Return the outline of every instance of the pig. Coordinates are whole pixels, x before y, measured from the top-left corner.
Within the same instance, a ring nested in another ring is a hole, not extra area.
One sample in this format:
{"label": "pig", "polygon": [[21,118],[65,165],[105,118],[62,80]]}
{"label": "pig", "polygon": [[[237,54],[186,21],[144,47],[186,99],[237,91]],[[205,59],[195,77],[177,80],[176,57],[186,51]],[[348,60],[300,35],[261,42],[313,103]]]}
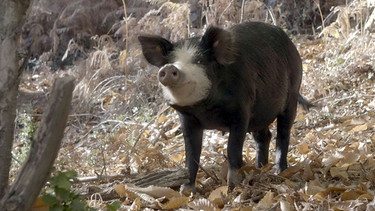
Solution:
{"label": "pig", "polygon": [[144,57],[150,64],[160,68],[158,72],[158,78],[164,97],[168,104],[176,110],[179,116],[185,144],[186,164],[189,174],[189,182],[181,187],[183,192],[195,191],[195,183],[200,160],[203,133],[204,129],[215,129],[229,132],[227,154],[229,166],[227,178],[227,183],[231,189],[241,183],[243,176],[239,169],[243,166],[242,153],[244,140],[247,132],[252,133],[256,144],[256,167],[260,168],[268,163],[269,146],[271,138],[269,125],[277,118],[276,157],[275,161],[276,173],[280,173],[287,168],[287,156],[291,129],[296,115],[297,101],[306,108],[314,106],[299,94],[302,75],[302,64],[300,56],[295,46],[283,30],[270,24],[259,22],[245,22],[226,29],[215,26],[209,26],[203,35],[179,41],[174,43],[157,35],[142,35],[138,37]]}

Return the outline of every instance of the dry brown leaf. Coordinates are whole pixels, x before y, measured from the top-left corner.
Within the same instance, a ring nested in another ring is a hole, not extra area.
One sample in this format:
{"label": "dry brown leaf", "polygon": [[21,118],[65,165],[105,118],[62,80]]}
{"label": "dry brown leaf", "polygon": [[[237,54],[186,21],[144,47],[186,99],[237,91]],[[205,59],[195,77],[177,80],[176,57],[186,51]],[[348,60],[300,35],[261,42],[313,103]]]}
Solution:
{"label": "dry brown leaf", "polygon": [[341,194],[341,200],[345,201],[348,200],[356,200],[362,195],[366,193],[366,192],[358,190],[349,190],[345,191],[345,192]]}
{"label": "dry brown leaf", "polygon": [[[133,205],[131,206],[139,207],[137,206],[139,205],[135,204],[137,199],[141,199],[146,202],[152,204],[157,202],[155,198],[152,196],[143,192],[147,192],[142,190],[148,190],[148,188],[141,188],[136,186],[132,184],[127,184],[123,185],[119,184],[120,185],[115,185],[114,188],[119,195],[125,197],[129,198],[130,200],[134,200]],[[153,193],[156,191],[151,187],[149,191],[148,192]],[[167,192],[161,191],[162,193],[161,195],[166,193]]]}
{"label": "dry brown leaf", "polygon": [[130,211],[136,211],[141,210],[141,202],[140,198],[136,198],[133,202],[131,206],[130,207]]}
{"label": "dry brown leaf", "polygon": [[33,207],[31,211],[48,211],[50,209],[48,205],[44,203],[44,202],[41,197],[38,197],[34,203]]}
{"label": "dry brown leaf", "polygon": [[289,203],[289,202],[285,200],[281,200],[280,203],[280,207],[281,211],[293,211],[295,210],[292,204]]}
{"label": "dry brown leaf", "polygon": [[260,201],[257,205],[256,208],[259,209],[269,209],[273,206],[274,200],[274,193],[272,191],[268,191],[266,194]]}
{"label": "dry brown leaf", "polygon": [[181,196],[177,196],[179,197],[173,197],[169,199],[167,203],[159,203],[159,205],[162,209],[167,210],[171,210],[179,208],[188,204],[189,200],[189,197]]}
{"label": "dry brown leaf", "polygon": [[203,198],[199,198],[201,199],[195,200],[192,202],[188,203],[188,206],[193,209],[196,210],[214,211],[218,210],[216,206],[207,199]]}
{"label": "dry brown leaf", "polygon": [[136,186],[132,184],[126,184],[124,188],[135,193],[141,193],[146,194],[154,198],[158,198],[165,197],[168,199],[172,198],[173,197],[180,196],[180,194],[176,191],[170,188],[166,187],[149,186],[144,188]]}
{"label": "dry brown leaf", "polygon": [[223,195],[224,196],[226,196],[228,191],[228,186],[222,186],[217,188],[213,191],[212,191],[208,198],[211,202],[215,204],[219,207],[223,207],[224,205]]}
{"label": "dry brown leaf", "polygon": [[315,141],[317,138],[316,134],[314,134],[314,133],[310,131],[311,132],[309,132],[304,136],[310,141]]}
{"label": "dry brown leaf", "polygon": [[[357,163],[360,157],[360,153],[358,152],[346,152],[341,154],[343,154],[343,159],[340,160],[337,164],[337,166],[344,167],[346,167],[352,164],[353,164]],[[358,151],[357,148],[356,151]]]}
{"label": "dry brown leaf", "polygon": [[253,209],[253,207],[251,206],[246,206],[242,207],[238,210],[243,211],[252,211]]}
{"label": "dry brown leaf", "polygon": [[150,204],[153,204],[157,202],[157,200],[153,197],[147,194],[143,193],[135,192],[136,195],[141,199],[146,202]]}
{"label": "dry brown leaf", "polygon": [[339,162],[343,157],[343,155],[337,152],[334,155],[328,156],[322,160],[322,164],[325,168],[329,168]]}
{"label": "dry brown leaf", "polygon": [[372,201],[374,199],[374,195],[373,195],[369,193],[367,193],[360,195],[358,198],[358,200],[365,200]]}
{"label": "dry brown leaf", "polygon": [[314,198],[319,200],[323,200],[327,197],[332,194],[340,194],[345,191],[346,191],[346,188],[334,187],[330,187],[325,190],[314,195]]}
{"label": "dry brown leaf", "polygon": [[263,166],[260,168],[261,172],[265,173],[270,171],[273,167],[274,165],[271,163],[267,163],[267,164]]}
{"label": "dry brown leaf", "polygon": [[121,198],[126,197],[130,199],[130,200],[134,200],[139,197],[138,196],[135,192],[127,189],[126,186],[126,185],[121,184],[117,184],[113,186],[116,192]]}
{"label": "dry brown leaf", "polygon": [[298,144],[296,147],[299,151],[301,154],[307,154],[310,150],[308,144],[305,142],[301,142],[303,143]]}
{"label": "dry brown leaf", "polygon": [[[228,165],[229,165],[227,160],[223,162],[220,166],[220,178],[222,181],[226,181],[227,179],[228,169]],[[241,167],[244,168],[248,166],[246,166]]]}
{"label": "dry brown leaf", "polygon": [[170,154],[170,157],[169,158],[174,162],[179,162],[183,161],[183,159],[185,155],[185,153],[181,151],[181,152]]}
{"label": "dry brown leaf", "polygon": [[309,162],[305,162],[304,169],[303,167],[304,172],[303,170],[303,174],[302,176],[305,181],[308,181],[314,179],[314,174],[312,170],[311,169]]}
{"label": "dry brown leaf", "polygon": [[330,169],[330,173],[333,178],[342,178],[346,180],[349,176],[347,172],[347,167],[331,167]]}
{"label": "dry brown leaf", "polygon": [[[256,175],[264,174],[263,169],[256,168],[255,166],[251,165],[246,165],[242,167],[239,170],[240,173],[244,173],[245,175],[245,181],[249,181],[253,179],[255,174]],[[226,172],[222,171],[221,170],[221,174],[226,177]],[[228,167],[228,166],[227,162],[226,165],[226,171]]]}
{"label": "dry brown leaf", "polygon": [[356,126],[351,130],[350,129],[349,133],[353,133],[367,130],[368,126],[366,122],[365,124]]}
{"label": "dry brown leaf", "polygon": [[279,174],[279,176],[287,178],[289,178],[301,170],[302,168],[301,166],[297,164],[298,165],[291,166],[286,169]]}
{"label": "dry brown leaf", "polygon": [[112,187],[114,188],[116,192],[121,198],[126,197],[127,191],[125,190],[125,186],[121,184],[116,184]]}
{"label": "dry brown leaf", "polygon": [[160,124],[162,124],[169,120],[169,117],[168,117],[164,115],[160,115],[158,119],[157,118],[157,122],[158,126]]}
{"label": "dry brown leaf", "polygon": [[364,210],[362,209],[358,209],[358,206],[363,202],[357,201],[338,201],[336,202],[330,202],[330,206],[331,206],[330,210],[336,211],[351,210]]}
{"label": "dry brown leaf", "polygon": [[298,112],[295,119],[296,122],[305,120],[306,116],[305,113],[301,112]]}
{"label": "dry brown leaf", "polygon": [[310,181],[312,182],[308,182],[305,186],[305,193],[310,196],[314,195],[320,192],[322,192],[326,190],[320,182],[318,178],[315,178],[317,179]]}
{"label": "dry brown leaf", "polygon": [[344,121],[343,124],[343,125],[348,126],[355,126],[362,125],[366,122],[362,119],[360,118],[352,118],[354,119],[349,119]]}

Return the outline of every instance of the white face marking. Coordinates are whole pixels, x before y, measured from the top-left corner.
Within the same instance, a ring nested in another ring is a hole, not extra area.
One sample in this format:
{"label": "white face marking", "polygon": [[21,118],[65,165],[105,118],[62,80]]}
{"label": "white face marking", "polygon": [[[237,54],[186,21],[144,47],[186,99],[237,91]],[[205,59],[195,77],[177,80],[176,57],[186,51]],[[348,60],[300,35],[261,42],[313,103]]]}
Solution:
{"label": "white face marking", "polygon": [[193,46],[186,44],[180,48],[179,48],[174,51],[175,62],[173,64],[180,72],[181,78],[179,82],[176,86],[168,87],[164,86],[161,84],[163,92],[165,98],[170,104],[182,106],[188,106],[193,105],[198,102],[202,100],[208,96],[211,86],[211,82],[208,78],[205,71],[202,67],[198,65],[193,63],[193,56],[197,53],[197,49]]}

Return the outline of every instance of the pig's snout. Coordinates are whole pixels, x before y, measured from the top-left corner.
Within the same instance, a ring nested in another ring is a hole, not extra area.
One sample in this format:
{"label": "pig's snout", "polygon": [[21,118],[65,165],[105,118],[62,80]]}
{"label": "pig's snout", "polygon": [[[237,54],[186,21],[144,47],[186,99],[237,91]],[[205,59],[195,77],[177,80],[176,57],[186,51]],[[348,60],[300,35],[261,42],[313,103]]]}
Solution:
{"label": "pig's snout", "polygon": [[158,75],[159,82],[165,86],[172,86],[178,83],[180,76],[180,72],[178,68],[171,64],[167,64],[160,69]]}

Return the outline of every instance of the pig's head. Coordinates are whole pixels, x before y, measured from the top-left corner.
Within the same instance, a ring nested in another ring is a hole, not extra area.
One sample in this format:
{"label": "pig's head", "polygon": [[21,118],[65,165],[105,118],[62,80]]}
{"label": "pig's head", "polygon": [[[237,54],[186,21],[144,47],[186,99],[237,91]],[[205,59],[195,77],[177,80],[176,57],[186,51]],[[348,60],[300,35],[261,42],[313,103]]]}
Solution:
{"label": "pig's head", "polygon": [[151,64],[160,68],[158,74],[158,79],[161,85],[165,99],[167,100],[169,104],[181,106],[191,106],[202,100],[206,99],[209,95],[214,83],[212,76],[224,66],[228,65],[236,61],[236,52],[233,38],[230,32],[216,27],[209,27],[202,37],[194,37],[187,40],[183,40],[176,43],[173,43],[159,36],[139,36],[138,38],[141,44],[144,57]]}

